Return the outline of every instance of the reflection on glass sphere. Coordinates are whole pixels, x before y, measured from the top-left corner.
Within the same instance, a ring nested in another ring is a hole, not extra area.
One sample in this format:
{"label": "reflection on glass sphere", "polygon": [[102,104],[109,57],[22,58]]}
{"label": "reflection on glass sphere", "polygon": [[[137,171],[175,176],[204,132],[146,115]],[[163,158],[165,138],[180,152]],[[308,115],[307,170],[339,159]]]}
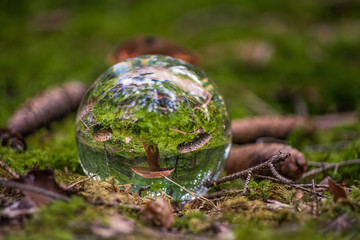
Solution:
{"label": "reflection on glass sphere", "polygon": [[230,122],[223,99],[216,87],[201,70],[181,60],[161,55],[146,55],[124,61],[113,66],[98,78],[85,95],[79,108],[76,120],[76,137],[79,157],[84,171],[88,174],[95,174],[103,180],[110,176],[114,177],[122,184],[131,183],[135,191],[141,187],[151,185],[150,191],[154,194],[164,192],[179,200],[186,200],[192,198],[188,193],[164,178],[164,175],[197,194],[204,194],[207,190],[203,185],[204,181],[216,178],[222,170],[229,151],[231,139]]}

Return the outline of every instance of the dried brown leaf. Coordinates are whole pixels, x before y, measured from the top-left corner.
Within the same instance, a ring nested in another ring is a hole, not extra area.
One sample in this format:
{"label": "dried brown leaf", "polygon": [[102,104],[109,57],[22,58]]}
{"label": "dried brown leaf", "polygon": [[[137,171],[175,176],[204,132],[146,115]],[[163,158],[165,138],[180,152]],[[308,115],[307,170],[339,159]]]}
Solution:
{"label": "dried brown leaf", "polygon": [[328,180],[329,187],[329,191],[333,198],[333,200],[335,203],[342,199],[346,201],[348,200],[347,195],[345,188],[341,186],[342,185],[335,183],[330,177]]}
{"label": "dried brown leaf", "polygon": [[147,178],[163,178],[163,176],[167,176],[171,174],[175,169],[176,168],[164,169],[161,168],[157,170],[151,170],[150,168],[140,167],[134,167],[130,169],[132,170],[132,171],[142,177]]}
{"label": "dried brown leaf", "polygon": [[158,54],[165,55],[181,59],[195,65],[199,62],[197,56],[193,53],[175,44],[161,38],[148,36],[142,36],[130,39],[123,43],[118,47],[114,50],[109,59],[110,64],[115,64],[130,58],[148,54]]}
{"label": "dried brown leaf", "polygon": [[[249,144],[235,147],[231,149],[229,157],[226,163],[225,169],[228,175],[237,172],[256,166],[266,161],[272,157],[280,152],[287,153],[291,154],[286,160],[275,164],[275,169],[283,176],[290,179],[294,180],[300,178],[302,174],[306,171],[307,167],[306,161],[304,155],[296,149],[295,149],[290,146],[282,144],[274,143],[264,143],[260,144]],[[272,176],[270,169],[266,168],[255,173],[261,175]]]}
{"label": "dried brown leaf", "polygon": [[[35,169],[29,172],[28,172],[23,175],[18,179],[14,179],[14,181],[21,183],[24,187],[20,190],[28,197],[38,206],[46,205],[55,198],[50,197],[51,193],[55,193],[56,195],[66,197],[70,196],[73,192],[60,186],[55,180],[54,173],[52,170],[43,170]],[[38,189],[43,190],[43,193],[37,192],[33,192],[31,187],[35,187]],[[49,196],[45,193],[50,193]],[[29,188],[27,189],[27,185]]]}
{"label": "dried brown leaf", "polygon": [[161,197],[156,197],[154,201],[150,202],[148,202],[142,212],[142,220],[145,222],[151,222],[153,225],[167,228],[171,228],[174,223],[173,209],[169,202],[165,199]]}

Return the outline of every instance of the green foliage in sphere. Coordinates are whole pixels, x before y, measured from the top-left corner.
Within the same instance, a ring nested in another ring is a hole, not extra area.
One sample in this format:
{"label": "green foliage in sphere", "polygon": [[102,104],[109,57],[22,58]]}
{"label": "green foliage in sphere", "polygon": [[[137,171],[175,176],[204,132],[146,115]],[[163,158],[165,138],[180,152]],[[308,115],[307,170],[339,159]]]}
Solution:
{"label": "green foliage in sphere", "polygon": [[79,157],[84,170],[88,174],[96,174],[102,179],[112,176],[124,184],[132,183],[135,190],[142,186],[150,185],[152,192],[163,191],[178,199],[184,200],[190,198],[188,194],[163,178],[162,174],[168,177],[189,189],[200,194],[207,190],[201,185],[204,181],[215,178],[221,172],[229,151],[231,135],[229,118],[224,101],[216,87],[201,70],[181,60],[162,55],[144,55],[136,58],[132,58],[114,65],[98,78],[85,95],[79,108],[76,121],[76,133]]}

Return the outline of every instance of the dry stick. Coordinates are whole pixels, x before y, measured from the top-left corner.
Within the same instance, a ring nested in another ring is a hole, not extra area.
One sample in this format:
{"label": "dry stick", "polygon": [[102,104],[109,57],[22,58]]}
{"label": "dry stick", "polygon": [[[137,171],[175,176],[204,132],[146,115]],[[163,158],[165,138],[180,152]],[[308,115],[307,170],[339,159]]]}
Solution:
{"label": "dry stick", "polygon": [[219,198],[223,196],[227,196],[236,195],[240,193],[243,194],[243,189],[240,190],[234,189],[231,190],[215,192],[210,194],[206,194],[204,197],[208,199],[214,199]]}
{"label": "dry stick", "polygon": [[2,184],[6,186],[17,188],[23,191],[27,191],[37,193],[53,199],[61,200],[66,201],[70,201],[70,198],[67,197],[54,192],[49,191],[35,186],[28,185],[14,181],[3,178],[0,178],[0,184]]}
{"label": "dry stick", "polygon": [[[315,207],[316,205],[315,213],[319,212],[318,211],[319,202],[317,197],[315,194]],[[315,183],[314,179],[312,179],[312,188],[314,192],[316,192]]]}
{"label": "dry stick", "polygon": [[314,191],[301,186],[301,184],[290,183],[284,182],[278,179],[273,177],[260,175],[255,174],[252,176],[256,177],[269,180],[283,184],[288,185],[294,188],[309,192],[317,195],[321,197],[325,197],[324,196],[322,193],[314,192]]}
{"label": "dry stick", "polygon": [[12,177],[16,179],[20,178],[20,175],[18,174],[14,171],[4,162],[0,159],[0,166]]}
{"label": "dry stick", "polygon": [[69,189],[72,188],[77,185],[85,182],[88,181],[98,175],[94,174],[90,176],[85,179],[79,181],[72,184],[66,187]]}
{"label": "dry stick", "polygon": [[172,180],[166,176],[162,174],[160,174],[162,177],[176,185],[187,192],[193,196],[202,200],[208,203],[214,207],[215,209],[219,209],[218,208],[213,202],[208,199],[204,197],[202,197],[193,192],[189,190]]}
{"label": "dry stick", "polygon": [[243,189],[243,193],[241,194],[246,195],[247,190],[249,182],[250,182],[252,176],[252,172],[249,172],[245,181]]}
{"label": "dry stick", "polygon": [[313,167],[322,167],[327,164],[329,163],[323,162],[319,162],[307,161],[307,165]]}
{"label": "dry stick", "polygon": [[279,174],[272,163],[269,163],[269,167],[273,175],[278,179],[284,182],[288,183],[292,183],[293,181],[284,177]]}
{"label": "dry stick", "polygon": [[213,181],[208,181],[204,183],[204,186],[209,187],[211,187],[218,184],[229,181],[246,176],[250,173],[252,173],[258,170],[262,169],[266,167],[270,167],[270,165],[284,160],[290,156],[289,152],[285,154],[281,153],[275,155],[265,162],[251,168],[238,172],[232,174]]}
{"label": "dry stick", "polygon": [[350,160],[337,163],[328,163],[323,165],[325,166],[314,169],[303,174],[301,178],[305,178],[319,173],[329,169],[343,166],[356,164],[360,164],[360,159],[352,159],[354,160]]}
{"label": "dry stick", "polygon": [[[320,188],[329,188],[329,186],[324,184],[316,184],[314,185],[318,190],[318,188],[322,189]],[[298,186],[307,187],[312,187],[313,185],[312,183],[303,184],[299,183],[295,184]],[[348,191],[350,192],[353,189],[350,187],[342,187],[344,188]]]}
{"label": "dry stick", "polygon": [[[317,188],[329,188],[329,186],[324,184],[315,184],[314,186]],[[298,186],[307,187],[311,187],[314,185],[311,183],[307,183],[309,184],[295,184]]]}

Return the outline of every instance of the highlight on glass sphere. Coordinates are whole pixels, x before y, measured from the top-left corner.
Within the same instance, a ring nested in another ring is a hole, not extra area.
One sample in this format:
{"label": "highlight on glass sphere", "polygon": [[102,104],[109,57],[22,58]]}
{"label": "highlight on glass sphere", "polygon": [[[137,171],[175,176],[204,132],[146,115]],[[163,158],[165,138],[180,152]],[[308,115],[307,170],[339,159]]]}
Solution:
{"label": "highlight on glass sphere", "polygon": [[224,101],[217,88],[202,71],[190,64],[175,58],[159,55],[145,55],[128,59],[111,67],[97,79],[85,95],[80,105],[76,120],[76,138],[79,158],[85,173],[89,175],[96,174],[100,179],[105,180],[109,177],[113,177],[118,180],[120,184],[132,184],[132,189],[136,191],[141,187],[150,186],[150,193],[154,195],[164,193],[171,195],[176,200],[188,200],[193,198],[191,195],[165,178],[165,177],[200,195],[204,194],[208,189],[202,185],[205,181],[216,179],[223,169],[224,165],[229,153],[231,138],[230,122]]}

